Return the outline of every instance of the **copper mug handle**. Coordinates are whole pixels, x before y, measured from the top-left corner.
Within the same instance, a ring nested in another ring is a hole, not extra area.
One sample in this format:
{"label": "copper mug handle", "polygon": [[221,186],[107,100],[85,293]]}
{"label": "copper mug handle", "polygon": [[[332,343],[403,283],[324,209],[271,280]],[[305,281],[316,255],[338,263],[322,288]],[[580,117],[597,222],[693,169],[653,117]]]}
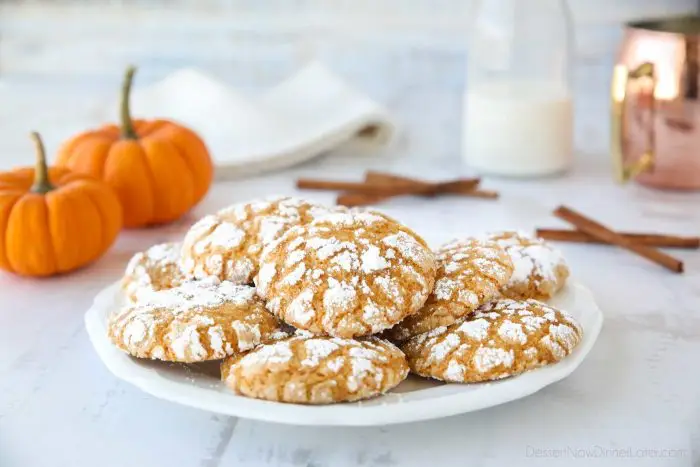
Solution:
{"label": "copper mug handle", "polygon": [[[628,82],[641,78],[648,78],[652,80],[652,89],[655,89],[655,68],[653,63],[646,62],[631,71],[624,65],[618,65],[614,66],[611,90],[612,112],[611,133],[611,149],[615,178],[620,183],[624,183],[644,172],[653,168],[655,156],[654,151],[655,134],[652,127],[648,136],[648,148],[638,160],[630,163],[625,163],[623,152],[623,128]],[[655,105],[651,105],[652,123],[653,125],[655,112]],[[652,90],[652,99],[654,99]]]}

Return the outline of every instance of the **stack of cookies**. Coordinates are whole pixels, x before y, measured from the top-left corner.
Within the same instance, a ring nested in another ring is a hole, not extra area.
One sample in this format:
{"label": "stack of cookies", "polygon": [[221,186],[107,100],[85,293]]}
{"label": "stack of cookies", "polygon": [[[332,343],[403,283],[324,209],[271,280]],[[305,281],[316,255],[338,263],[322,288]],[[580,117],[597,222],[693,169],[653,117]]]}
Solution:
{"label": "stack of cookies", "polygon": [[133,256],[122,283],[128,304],[112,314],[108,329],[113,344],[135,357],[178,362],[221,360],[221,378],[235,393],[254,398],[293,403],[318,404],[360,400],[385,393],[404,380],[409,372],[447,382],[469,383],[501,379],[566,358],[581,339],[582,329],[568,314],[543,303],[563,287],[569,273],[561,254],[540,240],[515,232],[496,233],[452,242],[433,251],[420,236],[394,219],[375,211],[328,207],[295,198],[278,198],[235,205],[199,220],[188,232],[181,244],[161,244]]}

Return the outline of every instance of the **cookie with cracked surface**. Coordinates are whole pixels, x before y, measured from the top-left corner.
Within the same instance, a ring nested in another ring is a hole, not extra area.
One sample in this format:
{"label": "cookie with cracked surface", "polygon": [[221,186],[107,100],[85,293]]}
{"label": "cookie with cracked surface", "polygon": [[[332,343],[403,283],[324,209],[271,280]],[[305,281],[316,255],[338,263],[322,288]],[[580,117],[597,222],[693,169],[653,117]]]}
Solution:
{"label": "cookie with cracked surface", "polygon": [[525,371],[560,361],[572,352],[581,339],[583,332],[579,324],[568,314],[537,300],[518,301],[502,299],[482,307],[474,314],[464,318],[450,326],[437,328],[430,332],[413,337],[400,346],[405,353],[412,371],[419,375],[448,382],[469,383],[496,380],[519,374]]}
{"label": "cookie with cracked surface", "polygon": [[477,308],[499,297],[500,291],[510,278],[513,271],[513,266],[509,256],[500,246],[493,242],[474,239],[467,239],[452,242],[438,249],[436,253],[438,266],[434,288],[425,305],[416,313],[408,317],[386,332],[387,337],[398,342],[406,340],[412,336],[424,333],[441,326],[449,326],[462,317],[474,312]]}
{"label": "cookie with cracked surface", "polygon": [[301,199],[289,197],[277,197],[236,204],[223,209],[214,214],[206,216],[192,226],[185,237],[182,250],[182,268],[185,273],[199,279],[213,276],[239,284],[250,284],[258,269],[260,255],[265,245],[275,240],[290,227],[307,223],[317,217],[337,209],[324,207]]}
{"label": "cookie with cracked surface", "polygon": [[281,322],[268,312],[252,287],[211,280],[183,282],[180,286],[152,293],[146,302],[128,305],[110,315],[108,332],[111,340],[117,347],[135,357],[178,362],[197,362],[220,359],[237,352],[248,351],[280,331]]}
{"label": "cookie with cracked surface", "polygon": [[135,254],[128,263],[122,282],[122,289],[129,301],[135,303],[147,299],[153,292],[178,286],[185,280],[185,276],[180,267],[180,258],[181,244],[172,242],[154,245],[146,250]]}
{"label": "cookie with cracked surface", "polygon": [[283,402],[305,404],[324,404],[355,401],[370,398],[384,393],[396,386],[408,376],[408,367],[405,357],[401,351],[391,343],[375,338],[356,340],[317,336],[296,336],[291,338],[259,347],[243,355],[228,358],[221,364],[222,379],[235,393],[254,398]]}
{"label": "cookie with cracked surface", "polygon": [[506,250],[510,256],[514,266],[514,271],[509,282],[503,290],[503,295],[508,298],[523,300],[533,298],[539,300],[546,300],[550,298],[563,288],[570,273],[565,260],[560,250],[541,239],[530,236],[526,233],[513,231],[486,234],[486,238],[496,242]]}
{"label": "cookie with cracked surface", "polygon": [[417,234],[394,220],[378,212],[354,210],[347,212],[328,215],[306,225],[290,228],[279,240],[268,247],[263,254],[259,273],[255,280],[259,295],[267,300],[268,309],[290,325],[314,333],[346,338],[375,334],[394,325],[422,307],[433,288],[436,266],[434,254]]}

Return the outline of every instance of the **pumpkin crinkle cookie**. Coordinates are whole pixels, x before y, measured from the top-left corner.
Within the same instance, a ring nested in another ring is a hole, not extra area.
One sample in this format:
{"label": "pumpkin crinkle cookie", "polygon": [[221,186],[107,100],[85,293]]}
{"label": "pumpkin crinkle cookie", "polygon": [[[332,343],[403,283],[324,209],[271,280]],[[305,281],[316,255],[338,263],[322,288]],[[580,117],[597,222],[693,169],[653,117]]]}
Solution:
{"label": "pumpkin crinkle cookie", "polygon": [[314,333],[346,338],[375,334],[392,326],[421,308],[433,288],[436,268],[435,257],[422,239],[411,230],[392,219],[376,212],[354,210],[349,212],[329,214],[306,225],[293,227],[263,252],[259,274],[255,281],[259,295],[267,300],[268,309],[290,325]]}
{"label": "pumpkin crinkle cookie", "polygon": [[265,309],[252,287],[213,280],[189,281],[170,289],[153,292],[146,301],[126,306],[111,315],[109,321],[109,337],[117,347],[136,357],[179,362],[196,362],[220,359],[232,354],[249,350],[273,337],[281,328],[281,323]]}
{"label": "pumpkin crinkle cookie", "polygon": [[468,383],[502,379],[538,367],[558,362],[570,354],[582,338],[582,328],[569,314],[536,300],[518,301],[502,299],[484,306],[474,314],[464,318],[449,326],[437,328],[429,332],[413,337],[400,346],[405,353],[411,369],[416,374],[448,382]]}
{"label": "pumpkin crinkle cookie", "polygon": [[264,246],[276,239],[289,228],[296,225],[305,224],[317,217],[344,208],[327,208],[301,199],[289,197],[277,197],[232,205],[219,211],[215,214],[206,216],[192,226],[184,239],[182,251],[182,268],[185,273],[196,278],[203,278],[213,276],[239,284],[250,284],[258,269],[259,258]]}
{"label": "pumpkin crinkle cookie", "polygon": [[384,393],[396,386],[408,376],[408,366],[404,355],[391,343],[375,338],[355,340],[318,336],[296,336],[288,339],[261,346],[250,352],[228,358],[222,364],[222,378],[226,385],[239,395],[274,401],[307,404],[323,404],[353,401],[373,397]]}
{"label": "pumpkin crinkle cookie", "polygon": [[180,261],[181,243],[165,243],[155,245],[142,252],[135,254],[128,263],[122,282],[122,287],[128,300],[135,303],[147,299],[153,292],[178,286],[186,279],[180,267]]}
{"label": "pumpkin crinkle cookie", "polygon": [[387,337],[394,341],[403,341],[414,335],[425,333],[435,328],[452,324],[460,318],[473,312],[482,305],[498,297],[502,288],[508,281],[513,271],[513,265],[507,253],[497,243],[473,239],[450,242],[436,251],[438,266],[434,288],[423,308],[386,332]]}
{"label": "pumpkin crinkle cookie", "polygon": [[503,290],[503,296],[514,299],[530,299],[545,300],[550,298],[564,286],[569,275],[569,269],[561,252],[553,246],[541,239],[530,236],[522,232],[506,231],[504,232],[487,234],[485,238],[496,242],[505,249],[510,256],[514,266],[514,271],[509,282]]}

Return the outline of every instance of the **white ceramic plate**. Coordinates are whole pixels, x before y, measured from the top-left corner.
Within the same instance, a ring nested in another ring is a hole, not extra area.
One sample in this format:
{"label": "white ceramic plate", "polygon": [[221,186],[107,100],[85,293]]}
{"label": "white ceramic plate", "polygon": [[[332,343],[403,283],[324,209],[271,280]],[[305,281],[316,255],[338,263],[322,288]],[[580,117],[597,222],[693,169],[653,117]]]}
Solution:
{"label": "white ceramic plate", "polygon": [[92,307],[85,315],[87,331],[98,354],[110,371],[118,377],[159,398],[218,413],[258,420],[298,425],[335,425],[358,426],[381,425],[433,419],[478,410],[525,397],[568,376],[579,366],[594,345],[602,326],[603,316],[590,291],[580,284],[571,283],[550,302],[570,313],[582,324],[584,332],[583,340],[570,356],[559,363],[496,382],[475,384],[446,384],[411,376],[390,393],[368,401],[320,406],[310,406],[257,400],[235,395],[220,382],[218,363],[192,364],[165,363],[132,358],[112,345],[107,336],[107,319],[112,310],[121,305],[123,300],[118,284],[111,285],[98,294]]}

